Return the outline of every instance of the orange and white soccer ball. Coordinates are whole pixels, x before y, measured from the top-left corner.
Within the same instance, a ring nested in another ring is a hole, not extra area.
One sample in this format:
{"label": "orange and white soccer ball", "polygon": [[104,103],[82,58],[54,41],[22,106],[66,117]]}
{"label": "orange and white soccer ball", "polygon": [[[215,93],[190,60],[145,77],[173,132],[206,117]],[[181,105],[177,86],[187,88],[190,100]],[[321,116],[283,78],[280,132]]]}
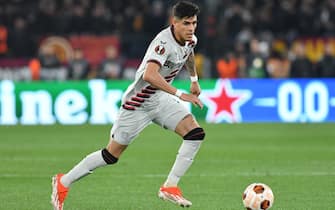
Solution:
{"label": "orange and white soccer ball", "polygon": [[273,204],[274,200],[274,196],[272,191],[270,187],[265,184],[261,183],[253,183],[248,186],[245,190],[243,194],[242,199],[244,207],[248,210],[267,210],[271,208]]}

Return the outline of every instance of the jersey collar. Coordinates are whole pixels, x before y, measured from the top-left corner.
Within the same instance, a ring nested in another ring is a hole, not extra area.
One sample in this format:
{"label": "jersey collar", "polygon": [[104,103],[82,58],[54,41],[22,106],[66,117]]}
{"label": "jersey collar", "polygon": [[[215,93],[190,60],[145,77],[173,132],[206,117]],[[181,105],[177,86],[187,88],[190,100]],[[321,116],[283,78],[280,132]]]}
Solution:
{"label": "jersey collar", "polygon": [[175,41],[181,46],[185,46],[186,45],[186,41],[185,43],[183,43],[178,40],[177,39],[174,32],[174,26],[172,25],[171,24],[170,28],[172,35]]}

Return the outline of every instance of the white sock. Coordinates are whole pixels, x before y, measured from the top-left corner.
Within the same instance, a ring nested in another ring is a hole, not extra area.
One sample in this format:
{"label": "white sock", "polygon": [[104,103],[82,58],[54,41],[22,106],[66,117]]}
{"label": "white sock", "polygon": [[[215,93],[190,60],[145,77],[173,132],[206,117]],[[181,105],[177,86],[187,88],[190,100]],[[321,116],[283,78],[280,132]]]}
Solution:
{"label": "white sock", "polygon": [[60,181],[65,187],[69,187],[72,183],[89,174],[93,172],[94,169],[107,165],[105,161],[102,156],[102,152],[103,151],[99,150],[88,155],[80,162],[75,166],[66,174],[62,177]]}
{"label": "white sock", "polygon": [[183,142],[179,149],[175,162],[171,170],[165,183],[164,184],[165,187],[172,186],[177,186],[180,179],[186,172],[188,170],[192,163],[194,158],[198,151],[200,147],[202,140],[183,140]]}

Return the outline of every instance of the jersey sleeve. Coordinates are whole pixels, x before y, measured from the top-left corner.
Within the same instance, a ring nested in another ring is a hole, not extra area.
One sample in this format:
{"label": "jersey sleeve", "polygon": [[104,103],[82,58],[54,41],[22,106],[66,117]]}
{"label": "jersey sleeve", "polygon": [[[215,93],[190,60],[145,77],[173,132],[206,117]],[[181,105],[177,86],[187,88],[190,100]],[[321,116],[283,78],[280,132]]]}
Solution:
{"label": "jersey sleeve", "polygon": [[167,41],[162,40],[162,39],[157,38],[153,40],[148,49],[147,54],[147,62],[154,62],[160,65],[161,66],[163,66],[168,57],[170,53],[170,51]]}

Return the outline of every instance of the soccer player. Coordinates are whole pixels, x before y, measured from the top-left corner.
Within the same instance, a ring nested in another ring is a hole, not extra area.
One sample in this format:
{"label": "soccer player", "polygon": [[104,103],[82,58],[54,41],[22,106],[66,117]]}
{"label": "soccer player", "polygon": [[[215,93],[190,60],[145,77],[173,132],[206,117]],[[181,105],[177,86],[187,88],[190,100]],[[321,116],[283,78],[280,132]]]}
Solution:
{"label": "soccer player", "polygon": [[[178,184],[180,178],[184,175],[191,165],[195,156],[198,151],[205,136],[205,133],[191,113],[183,106],[175,96],[182,100],[193,104],[202,108],[203,104],[198,97],[201,91],[194,63],[194,48],[197,42],[196,36],[194,35],[197,24],[197,16],[199,12],[198,6],[190,2],[182,1],[174,5],[172,24],[167,28],[161,31],[153,40],[149,46],[141,64],[137,70],[134,82],[130,85],[124,94],[119,112],[118,117],[111,130],[110,141],[106,148],[99,150],[88,155],[66,174],[58,174],[53,177],[52,182],[53,192],[52,190],[51,201],[55,210],[62,210],[69,188],[72,183],[89,174],[96,168],[117,163],[122,153],[143,129],[153,122],[180,135],[183,139],[173,166],[165,182],[160,188],[157,195],[162,199],[170,201],[182,207],[188,207],[192,205],[191,201],[184,198]],[[190,90],[190,94],[183,93],[170,84],[184,65],[189,72],[191,81]]]}

